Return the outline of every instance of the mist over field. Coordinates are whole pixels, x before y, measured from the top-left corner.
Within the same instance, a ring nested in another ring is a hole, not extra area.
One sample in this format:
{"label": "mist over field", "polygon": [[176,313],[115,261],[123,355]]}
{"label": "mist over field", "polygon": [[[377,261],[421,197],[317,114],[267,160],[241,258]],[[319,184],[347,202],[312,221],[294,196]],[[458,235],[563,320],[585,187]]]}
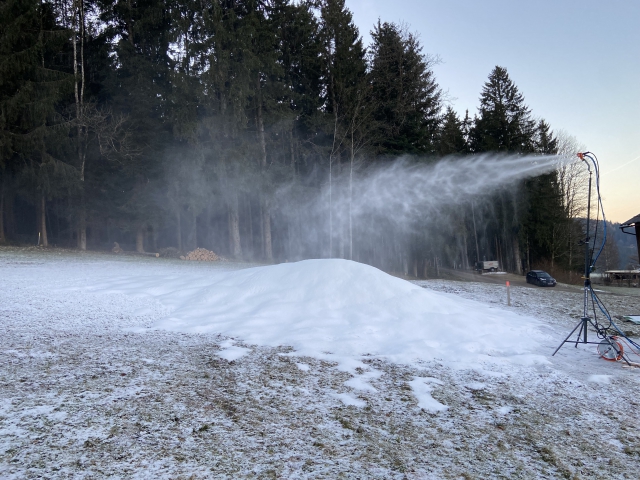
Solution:
{"label": "mist over field", "polygon": [[469,268],[482,259],[498,260],[504,270],[518,273],[535,266],[548,266],[570,276],[581,268],[576,248],[585,203],[584,172],[566,160],[582,148],[573,136],[534,114],[504,65],[493,68],[479,89],[479,103],[462,118],[452,109],[447,85],[440,85],[433,69],[441,59],[407,25],[381,21],[371,27],[371,44],[365,45],[344,0],[244,2],[208,1],[197,5],[181,2],[168,9],[164,2],[23,2],[12,0],[3,7],[0,58],[3,69],[0,175],[0,242],[181,255],[202,247],[227,258],[271,263],[304,258],[351,258],[389,270],[427,276],[434,265]]}

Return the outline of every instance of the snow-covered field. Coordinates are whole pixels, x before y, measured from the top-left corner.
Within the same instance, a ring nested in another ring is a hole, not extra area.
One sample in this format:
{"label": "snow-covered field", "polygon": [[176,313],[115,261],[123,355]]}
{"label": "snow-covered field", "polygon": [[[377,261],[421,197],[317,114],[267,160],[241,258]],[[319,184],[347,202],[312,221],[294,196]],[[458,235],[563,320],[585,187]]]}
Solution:
{"label": "snow-covered field", "polygon": [[[504,287],[489,284],[436,281],[408,283],[368,267],[344,261],[313,261],[252,269],[236,264],[204,264],[160,259],[3,248],[0,257],[0,478],[101,478],[110,475],[125,478],[617,478],[637,479],[640,471],[640,371],[599,360],[593,348],[564,347],[553,359],[550,355],[581,314],[581,295],[548,289],[512,288],[513,307],[506,308]],[[603,299],[614,315],[640,312],[640,298],[606,295]]]}

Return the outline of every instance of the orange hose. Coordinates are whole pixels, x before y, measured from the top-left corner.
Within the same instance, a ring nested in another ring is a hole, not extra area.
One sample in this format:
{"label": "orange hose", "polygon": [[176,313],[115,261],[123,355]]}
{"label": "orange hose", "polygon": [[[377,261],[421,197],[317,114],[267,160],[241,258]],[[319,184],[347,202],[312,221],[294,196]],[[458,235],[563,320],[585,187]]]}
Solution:
{"label": "orange hose", "polygon": [[622,344],[618,341],[618,337],[614,336],[613,336],[609,338],[611,342],[615,342],[618,345],[619,349],[619,354],[614,358],[608,358],[604,357],[598,350],[598,352],[603,360],[615,362],[620,361],[623,357],[624,353],[624,349]]}
{"label": "orange hose", "polygon": [[615,338],[620,340],[624,342],[627,346],[629,350],[630,351],[635,354],[635,355],[640,357],[640,354],[635,351],[632,346],[627,343],[623,338],[615,337]]}

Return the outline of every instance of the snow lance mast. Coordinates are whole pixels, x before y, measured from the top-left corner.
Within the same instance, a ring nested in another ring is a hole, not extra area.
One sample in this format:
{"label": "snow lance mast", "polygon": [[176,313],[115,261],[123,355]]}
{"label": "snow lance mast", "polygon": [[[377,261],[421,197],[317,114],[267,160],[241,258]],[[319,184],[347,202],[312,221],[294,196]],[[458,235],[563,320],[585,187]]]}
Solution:
{"label": "snow lance mast", "polygon": [[481,274],[486,273],[494,273],[500,271],[499,265],[499,261],[481,261],[476,263],[476,271]]}
{"label": "snow lance mast", "polygon": [[[583,308],[583,315],[579,322],[556,349],[552,355],[556,354],[564,344],[572,344],[576,347],[580,344],[587,344],[596,345],[596,349],[600,357],[605,360],[615,362],[623,361],[628,367],[640,367],[640,363],[636,363],[629,360],[628,351],[640,357],[640,345],[619,328],[613,320],[608,310],[593,288],[590,277],[597,261],[605,246],[607,238],[607,223],[600,191],[600,166],[597,157],[591,152],[577,153],[577,156],[585,165],[589,174],[586,219],[585,239],[581,241],[585,249],[585,262]],[[595,173],[597,219],[593,235],[590,229],[591,208],[592,178]],[[602,226],[601,244],[595,246],[599,224]],[[595,332],[597,338],[593,341],[589,341],[588,336],[589,331]],[[569,339],[577,332],[574,340]],[[599,221],[600,214],[603,220]]]}

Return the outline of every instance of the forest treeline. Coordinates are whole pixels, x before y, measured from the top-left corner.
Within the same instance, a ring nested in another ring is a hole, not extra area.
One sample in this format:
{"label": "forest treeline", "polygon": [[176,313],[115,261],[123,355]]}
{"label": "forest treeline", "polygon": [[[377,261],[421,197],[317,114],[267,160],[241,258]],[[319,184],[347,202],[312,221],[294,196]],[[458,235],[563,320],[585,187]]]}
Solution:
{"label": "forest treeline", "polygon": [[[585,197],[580,168],[559,163],[556,170],[455,207],[443,208],[443,216],[414,215],[409,225],[399,225],[386,215],[371,215],[354,223],[350,210],[354,179],[371,169],[401,157],[408,164],[436,162],[440,157],[491,152],[546,155],[576,152],[573,138],[555,134],[547,122],[534,116],[505,68],[496,66],[481,87],[478,110],[461,118],[451,107],[433,69],[439,58],[426,54],[416,36],[401,25],[380,21],[371,27],[371,45],[365,45],[343,0],[4,0],[0,8],[0,241],[106,249],[116,241],[126,248],[151,251],[170,246],[185,252],[201,246],[232,258],[270,262],[315,257],[348,257],[387,269],[426,277],[436,265],[466,269],[478,260],[499,260],[508,271],[518,272],[534,266],[580,271],[583,260],[577,242],[581,236]],[[312,199],[323,208],[308,208]]]}

